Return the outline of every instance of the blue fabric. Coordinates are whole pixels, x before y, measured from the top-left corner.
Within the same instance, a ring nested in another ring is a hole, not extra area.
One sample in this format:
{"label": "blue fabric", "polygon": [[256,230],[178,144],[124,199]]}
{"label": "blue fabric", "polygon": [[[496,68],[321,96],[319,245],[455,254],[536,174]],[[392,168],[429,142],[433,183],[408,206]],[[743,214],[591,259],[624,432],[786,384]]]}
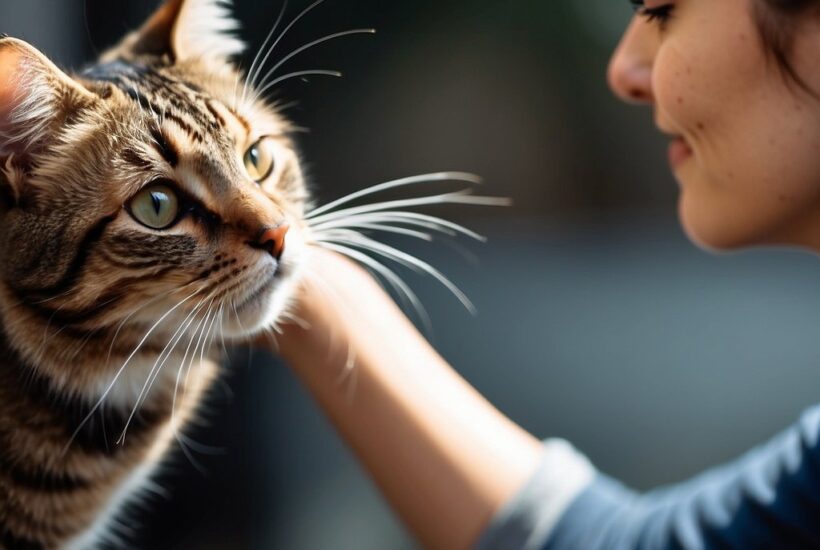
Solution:
{"label": "blue fabric", "polygon": [[672,549],[763,549],[820,548],[820,406],[816,406],[802,415],[798,423],[766,444],[753,450],[731,464],[707,472],[685,483],[640,495],[606,476],[600,475],[571,503],[543,545],[546,550],[582,549],[586,550],[619,549],[661,550]]}

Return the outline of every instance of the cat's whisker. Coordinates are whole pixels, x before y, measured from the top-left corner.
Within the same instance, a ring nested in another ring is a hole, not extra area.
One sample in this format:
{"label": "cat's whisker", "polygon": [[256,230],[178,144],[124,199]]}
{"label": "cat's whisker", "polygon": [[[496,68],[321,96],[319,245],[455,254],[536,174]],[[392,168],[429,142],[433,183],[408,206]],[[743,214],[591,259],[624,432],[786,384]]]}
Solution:
{"label": "cat's whisker", "polygon": [[274,350],[278,353],[281,349],[276,335],[271,329],[268,329],[263,332],[264,335],[272,345]]}
{"label": "cat's whisker", "polygon": [[[304,17],[320,5],[326,1],[324,0],[316,0],[296,16],[283,30],[270,47],[265,58],[265,62],[281,41],[294,26]],[[255,78],[250,81],[250,87],[251,89],[256,87],[256,79],[258,76],[259,70],[257,70],[257,74]],[[265,63],[261,63],[259,67],[263,67]],[[243,96],[243,104],[247,98]],[[258,93],[253,97],[258,98]]]}
{"label": "cat's whisker", "polygon": [[401,224],[424,228],[451,236],[462,234],[481,242],[486,242],[486,237],[456,223],[440,218],[420,213],[404,211],[385,211],[377,213],[355,215],[339,220],[321,223],[310,228],[317,234],[326,229],[343,228],[359,222],[374,223],[392,223]]}
{"label": "cat's whisker", "polygon": [[351,202],[360,198],[395,188],[412,185],[426,183],[436,183],[444,181],[451,181],[464,183],[481,184],[483,179],[473,174],[461,172],[439,172],[408,177],[394,180],[375,185],[355,192],[335,200],[327,204],[314,209],[305,215],[305,219],[312,219],[341,205]]}
{"label": "cat's whisker", "polygon": [[474,305],[464,293],[453,283],[439,271],[426,262],[390,246],[376,241],[358,233],[350,231],[356,235],[350,235],[343,238],[347,244],[369,250],[382,256],[391,259],[418,271],[423,272],[435,278],[453,294],[471,314],[476,315],[477,311]]}
{"label": "cat's whisker", "polygon": [[313,226],[328,221],[336,220],[355,215],[388,210],[438,204],[461,204],[491,206],[508,206],[512,203],[508,198],[476,196],[470,194],[472,190],[467,189],[461,191],[432,196],[383,202],[345,209],[322,215],[309,220],[309,225]]}
{"label": "cat's whisker", "polygon": [[[39,353],[44,349],[49,335],[48,331],[53,321],[54,317],[60,313],[67,304],[63,304],[51,315],[44,329],[44,333],[43,340]],[[101,309],[122,297],[121,295],[117,295],[110,298],[104,302],[96,306],[91,312],[95,312]],[[63,332],[68,326],[64,325],[54,332],[52,336],[57,336]]]}
{"label": "cat's whisker", "polygon": [[[177,397],[179,390],[180,380],[182,371],[185,370],[185,365],[192,344],[197,335],[206,322],[207,316],[201,319],[192,333],[190,333],[190,339],[184,355],[177,373],[174,391],[172,401],[171,426],[172,432],[182,451],[191,464],[196,468],[201,471],[200,466],[188,449],[189,443],[187,438],[179,431],[179,427],[176,416],[176,409]],[[190,361],[193,361],[196,355],[196,349],[195,347]],[[186,390],[183,385],[183,399]]]}
{"label": "cat's whisker", "polygon": [[154,323],[140,341],[115,374],[112,380],[106,388],[102,395],[76,428],[63,450],[63,455],[73,443],[79,433],[104,402],[107,397],[128,365],[157,328],[175,311],[185,303],[199,293],[203,289],[199,289],[183,299],[171,308]]}
{"label": "cat's whisker", "polygon": [[[258,74],[265,65],[272,52],[272,48],[267,47],[283,19],[288,7],[288,0],[284,0],[278,16],[274,24],[262,44],[259,48],[251,64],[246,77],[242,95],[243,101],[246,97],[247,90],[249,84],[253,83],[258,76]],[[267,51],[259,64],[260,57],[265,49]]]}
{"label": "cat's whisker", "polygon": [[[276,72],[280,68],[290,60],[296,56],[314,47],[330,41],[348,36],[364,34],[375,34],[376,30],[371,28],[365,29],[355,29],[334,33],[310,42],[298,48],[285,56],[265,74],[258,86],[263,90],[267,89],[266,83]],[[264,93],[261,91],[256,94],[261,97]]]}
{"label": "cat's whisker", "polygon": [[234,301],[231,297],[229,300],[231,306],[238,325],[240,329],[240,332],[244,334],[245,330],[242,324]]}
{"label": "cat's whisker", "polygon": [[[210,317],[210,321],[205,330],[199,354],[200,358],[198,365],[201,370],[205,364],[205,356],[210,354],[211,345],[213,342],[212,331],[216,325],[219,310],[214,310],[210,307],[206,318]],[[220,450],[214,447],[197,442],[196,440],[183,434],[179,434],[188,446],[201,453],[214,454]],[[196,357],[197,350],[195,349],[186,371],[186,376],[183,388],[183,395],[187,392],[189,377],[191,371],[193,367],[193,363]]]}
{"label": "cat's whisker", "polygon": [[219,315],[219,331],[221,342],[222,350],[226,359],[229,354],[225,340],[224,329],[224,308],[225,304],[223,300],[220,304]]}
{"label": "cat's whisker", "polygon": [[[430,242],[434,239],[432,234],[399,227],[395,227],[376,223],[362,222],[351,222],[343,225],[340,224],[336,229],[342,229],[346,228],[353,229],[361,229],[373,231],[378,231],[403,235],[412,237]],[[335,228],[326,228],[330,230]]]}
{"label": "cat's whisker", "polygon": [[382,277],[396,292],[400,299],[407,305],[416,312],[426,329],[430,329],[432,325],[426,309],[411,288],[393,271],[373,258],[359,251],[340,243],[328,241],[324,241],[318,244],[320,246],[340,253],[351,258]]}
{"label": "cat's whisker", "polygon": [[[196,319],[196,315],[200,312],[206,301],[210,298],[209,307],[213,301],[212,294],[202,299],[183,320],[177,330],[171,337],[163,350],[158,357],[149,373],[146,383],[149,390],[158,376],[161,370],[173,353],[178,343],[185,336],[190,326]],[[142,405],[139,398],[134,408],[136,410]],[[141,392],[140,397],[143,397]]]}
{"label": "cat's whisker", "polygon": [[176,410],[177,396],[179,392],[182,371],[183,371],[194,341],[195,340],[200,329],[203,325],[205,321],[205,317],[202,317],[197,323],[193,331],[187,331],[190,338],[187,345],[178,370],[172,400],[172,424],[175,434],[176,432]]}
{"label": "cat's whisker", "polygon": [[290,73],[279,77],[264,86],[258,93],[261,98],[270,89],[282,82],[291,79],[306,76],[328,76],[340,78],[344,76],[342,72],[331,70],[304,70]]}
{"label": "cat's whisker", "polygon": [[158,376],[163,366],[171,355],[177,344],[185,334],[186,324],[189,318],[195,318],[196,313],[200,310],[210,296],[201,300],[183,320],[177,330],[173,333],[165,347],[155,361],[147,376],[146,380],[139,394],[117,442],[120,445],[124,444],[126,435],[132,421],[137,412],[146,398],[154,382]]}
{"label": "cat's whisker", "polygon": [[110,362],[112,352],[118,337],[122,329],[131,318],[139,312],[158,301],[159,301],[180,290],[184,290],[191,286],[194,283],[190,283],[179,289],[173,288],[150,299],[139,307],[135,309],[130,313],[119,323],[111,342],[106,359],[106,365]]}
{"label": "cat's whisker", "polygon": [[[355,352],[350,342],[348,342],[347,346],[345,362],[336,382],[339,386],[349,380],[347,391],[347,398],[348,404],[352,404],[358,382],[355,360]],[[306,272],[305,276],[311,280],[318,290],[322,292],[339,307],[340,307],[344,315],[350,315],[351,310],[341,298],[336,290],[331,286],[319,275],[312,272]],[[336,346],[335,331],[332,330],[328,353],[331,353]]]}

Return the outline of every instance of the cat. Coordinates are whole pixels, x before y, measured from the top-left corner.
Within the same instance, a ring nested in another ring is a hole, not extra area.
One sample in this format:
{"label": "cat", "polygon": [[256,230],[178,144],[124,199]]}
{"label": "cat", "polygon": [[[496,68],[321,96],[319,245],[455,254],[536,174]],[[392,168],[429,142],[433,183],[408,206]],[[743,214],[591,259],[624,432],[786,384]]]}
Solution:
{"label": "cat", "polygon": [[102,55],[99,63],[76,75],[67,75],[29,44],[9,37],[0,38],[0,262],[0,546],[7,548],[90,548],[99,542],[123,502],[143,484],[216,375],[219,354],[210,345],[216,332],[229,341],[249,337],[272,325],[285,312],[305,246],[302,230],[308,195],[288,122],[252,90],[231,60],[244,49],[231,33],[236,27],[225,2],[214,0],[167,0],[139,30]]}
{"label": "cat", "polygon": [[[421,305],[397,274],[361,251],[365,250],[426,272],[445,284],[469,308],[469,300],[437,270],[414,257],[371,239],[360,231],[389,231],[427,239],[432,232],[482,237],[450,221],[396,209],[438,203],[504,205],[505,199],[469,196],[471,190],[341,209],[342,205],[387,189],[446,180],[477,183],[471,174],[438,173],[383,183],[314,209],[292,137],[294,127],[264,97],[264,92],[288,75],[271,80],[274,70],[259,78],[270,52],[271,33],[247,73],[233,61],[244,50],[227,0],[166,0],[143,25],[101,56],[95,65],[69,76],[29,44],[0,35],[0,548],[90,548],[111,537],[114,520],[127,500],[139,493],[176,438],[184,448],[182,430],[216,376],[225,342],[247,341],[287,320],[308,254],[317,245],[347,255],[380,275],[411,305]],[[291,75],[332,74],[325,71],[301,71]],[[369,29],[334,34],[315,43]],[[322,1],[312,3],[294,22]]]}

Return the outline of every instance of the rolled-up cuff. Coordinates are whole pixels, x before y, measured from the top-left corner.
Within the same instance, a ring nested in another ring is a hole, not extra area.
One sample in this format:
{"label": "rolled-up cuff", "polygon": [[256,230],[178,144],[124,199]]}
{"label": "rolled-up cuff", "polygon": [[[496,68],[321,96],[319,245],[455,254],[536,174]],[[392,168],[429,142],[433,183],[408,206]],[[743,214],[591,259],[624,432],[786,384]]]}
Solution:
{"label": "rolled-up cuff", "polygon": [[535,473],[516,495],[499,510],[476,545],[474,550],[534,550],[543,548],[560,518],[576,497],[593,482],[596,472],[590,462],[567,442],[560,439],[545,440],[541,463]]}

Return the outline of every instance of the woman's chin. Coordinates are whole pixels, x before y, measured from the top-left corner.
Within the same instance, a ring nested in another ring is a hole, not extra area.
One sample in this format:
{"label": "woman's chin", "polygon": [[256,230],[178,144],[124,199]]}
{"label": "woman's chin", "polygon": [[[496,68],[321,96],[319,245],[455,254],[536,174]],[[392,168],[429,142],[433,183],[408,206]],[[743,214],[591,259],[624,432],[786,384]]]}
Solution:
{"label": "woman's chin", "polygon": [[685,190],[679,201],[678,215],[683,230],[688,239],[696,246],[706,251],[715,253],[728,252],[758,243],[748,228],[739,226],[733,219],[730,212],[717,212],[691,200],[690,196]]}

